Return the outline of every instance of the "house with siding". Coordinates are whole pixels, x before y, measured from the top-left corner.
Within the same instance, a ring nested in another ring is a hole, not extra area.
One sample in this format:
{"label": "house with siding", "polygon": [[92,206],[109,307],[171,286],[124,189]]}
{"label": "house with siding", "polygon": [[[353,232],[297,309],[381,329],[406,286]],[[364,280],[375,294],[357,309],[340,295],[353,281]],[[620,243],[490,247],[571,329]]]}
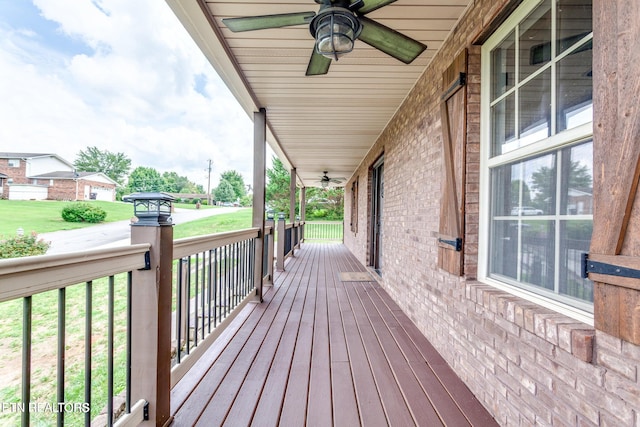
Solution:
{"label": "house with siding", "polygon": [[45,153],[27,153],[1,152],[0,157],[0,198],[15,200],[99,200],[114,201],[117,183],[101,172],[77,172],[72,164],[55,154]]}
{"label": "house with siding", "polygon": [[410,64],[403,64],[357,39],[353,51],[329,62],[325,74],[305,76],[314,43],[305,25],[232,32],[228,18],[298,12],[314,16],[319,2],[249,2],[168,0],[170,6],[260,130],[264,126],[265,140],[291,170],[291,177],[303,194],[325,172],[346,178],[344,244],[359,261],[376,273],[384,289],[416,325],[500,425],[638,425],[640,421],[640,295],[639,206],[635,202],[640,166],[640,113],[636,107],[639,94],[640,5],[622,0],[522,0],[398,1],[331,2],[333,6],[344,6],[425,44],[428,48]]}

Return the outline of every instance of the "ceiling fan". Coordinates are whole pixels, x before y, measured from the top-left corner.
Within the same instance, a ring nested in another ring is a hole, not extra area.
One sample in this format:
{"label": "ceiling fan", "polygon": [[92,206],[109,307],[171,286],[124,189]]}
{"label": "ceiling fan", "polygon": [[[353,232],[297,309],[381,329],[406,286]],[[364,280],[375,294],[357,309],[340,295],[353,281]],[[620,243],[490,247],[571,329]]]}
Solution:
{"label": "ceiling fan", "polygon": [[341,184],[346,178],[330,178],[328,175],[328,171],[323,171],[323,175],[324,176],[320,177],[319,181],[322,187],[324,188],[328,187],[331,183],[337,184]]}
{"label": "ceiling fan", "polygon": [[311,34],[315,40],[315,46],[306,71],[306,76],[327,74],[332,59],[338,60],[340,56],[353,50],[356,38],[403,62],[409,64],[428,47],[424,44],[364,16],[397,0],[314,0],[321,6],[317,14],[313,11],[222,19],[223,23],[233,32],[240,32],[308,24]]}

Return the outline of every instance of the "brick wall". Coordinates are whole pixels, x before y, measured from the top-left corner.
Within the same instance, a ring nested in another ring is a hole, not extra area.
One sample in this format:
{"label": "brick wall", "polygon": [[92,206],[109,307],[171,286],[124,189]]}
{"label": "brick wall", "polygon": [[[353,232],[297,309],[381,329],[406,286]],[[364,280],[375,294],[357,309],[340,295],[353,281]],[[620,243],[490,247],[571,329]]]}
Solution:
{"label": "brick wall", "polygon": [[54,186],[49,186],[48,199],[53,200],[76,200],[76,189],[77,187],[77,200],[85,200],[84,195],[84,191],[85,185],[89,185],[92,187],[116,187],[111,185],[100,182],[80,179],[76,187],[76,182],[73,180],[63,180],[59,179],[54,181]]}
{"label": "brick wall", "polygon": [[[76,182],[73,180],[54,180],[54,186],[49,186],[48,193],[48,199],[53,200],[76,200]],[[77,190],[78,192],[78,200],[83,200],[84,190],[84,182],[78,182]]]}
{"label": "brick wall", "polygon": [[[471,45],[502,10],[513,5],[510,1],[476,0],[456,29],[429,66],[405,102],[363,161],[354,176],[359,176],[358,233],[345,229],[345,244],[366,265],[370,264],[371,165],[384,153],[385,181],[383,255],[383,285],[501,425],[606,426],[640,426],[640,348],[594,330],[590,326],[474,280],[477,272],[480,145],[480,47]],[[454,277],[437,268],[437,245],[432,233],[438,231],[442,174],[441,126],[439,108],[442,72],[463,48],[469,48],[469,65],[465,224],[465,278]],[[350,200],[350,181],[346,186],[345,200]],[[351,206],[345,205],[345,217],[349,219]]]}
{"label": "brick wall", "polygon": [[20,167],[9,167],[9,159],[0,159],[0,173],[7,175],[11,179],[13,179],[13,183],[20,184],[27,184],[31,181],[26,177],[26,162],[20,159]]}

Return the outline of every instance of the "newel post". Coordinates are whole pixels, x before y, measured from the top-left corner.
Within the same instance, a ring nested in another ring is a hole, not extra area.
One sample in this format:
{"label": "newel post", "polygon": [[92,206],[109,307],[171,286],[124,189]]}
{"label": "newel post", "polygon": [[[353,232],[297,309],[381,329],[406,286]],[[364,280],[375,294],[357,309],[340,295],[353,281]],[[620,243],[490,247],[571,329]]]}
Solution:
{"label": "newel post", "polygon": [[265,276],[267,280],[264,284],[269,286],[273,285],[274,259],[274,241],[276,233],[274,215],[273,211],[269,211],[267,214],[267,218],[265,222],[265,227],[270,229],[269,233],[268,244],[264,249],[267,253],[267,260]]}
{"label": "newel post", "polygon": [[149,418],[142,425],[164,426],[170,422],[171,355],[171,305],[173,242],[173,224],[170,216],[173,197],[162,193],[135,193],[123,199],[133,202],[137,221],[131,225],[131,244],[147,243],[151,244],[147,269],[134,271],[132,280],[131,371],[131,403],[143,399],[149,403],[148,410]]}
{"label": "newel post", "polygon": [[285,241],[286,237],[285,222],[285,216],[283,212],[278,213],[277,230],[277,244],[276,253],[277,251],[276,260],[276,267],[277,271],[284,271],[285,251]]}

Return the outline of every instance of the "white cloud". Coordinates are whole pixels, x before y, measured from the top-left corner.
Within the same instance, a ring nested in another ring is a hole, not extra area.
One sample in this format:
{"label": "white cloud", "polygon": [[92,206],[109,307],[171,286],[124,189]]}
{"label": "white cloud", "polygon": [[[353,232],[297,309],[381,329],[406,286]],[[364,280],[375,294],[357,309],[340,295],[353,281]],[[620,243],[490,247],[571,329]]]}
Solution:
{"label": "white cloud", "polygon": [[79,151],[89,146],[124,153],[132,159],[133,166],[154,167],[161,172],[172,170],[206,187],[207,159],[214,161],[213,185],[222,171],[234,169],[242,173],[247,183],[251,183],[252,124],[164,2],[155,0],[33,0],[43,17],[56,23],[60,34],[87,47],[71,54],[62,47],[54,49],[52,40],[44,40],[39,28],[11,28],[9,23],[0,23],[0,140],[0,151],[54,152],[72,162]]}

